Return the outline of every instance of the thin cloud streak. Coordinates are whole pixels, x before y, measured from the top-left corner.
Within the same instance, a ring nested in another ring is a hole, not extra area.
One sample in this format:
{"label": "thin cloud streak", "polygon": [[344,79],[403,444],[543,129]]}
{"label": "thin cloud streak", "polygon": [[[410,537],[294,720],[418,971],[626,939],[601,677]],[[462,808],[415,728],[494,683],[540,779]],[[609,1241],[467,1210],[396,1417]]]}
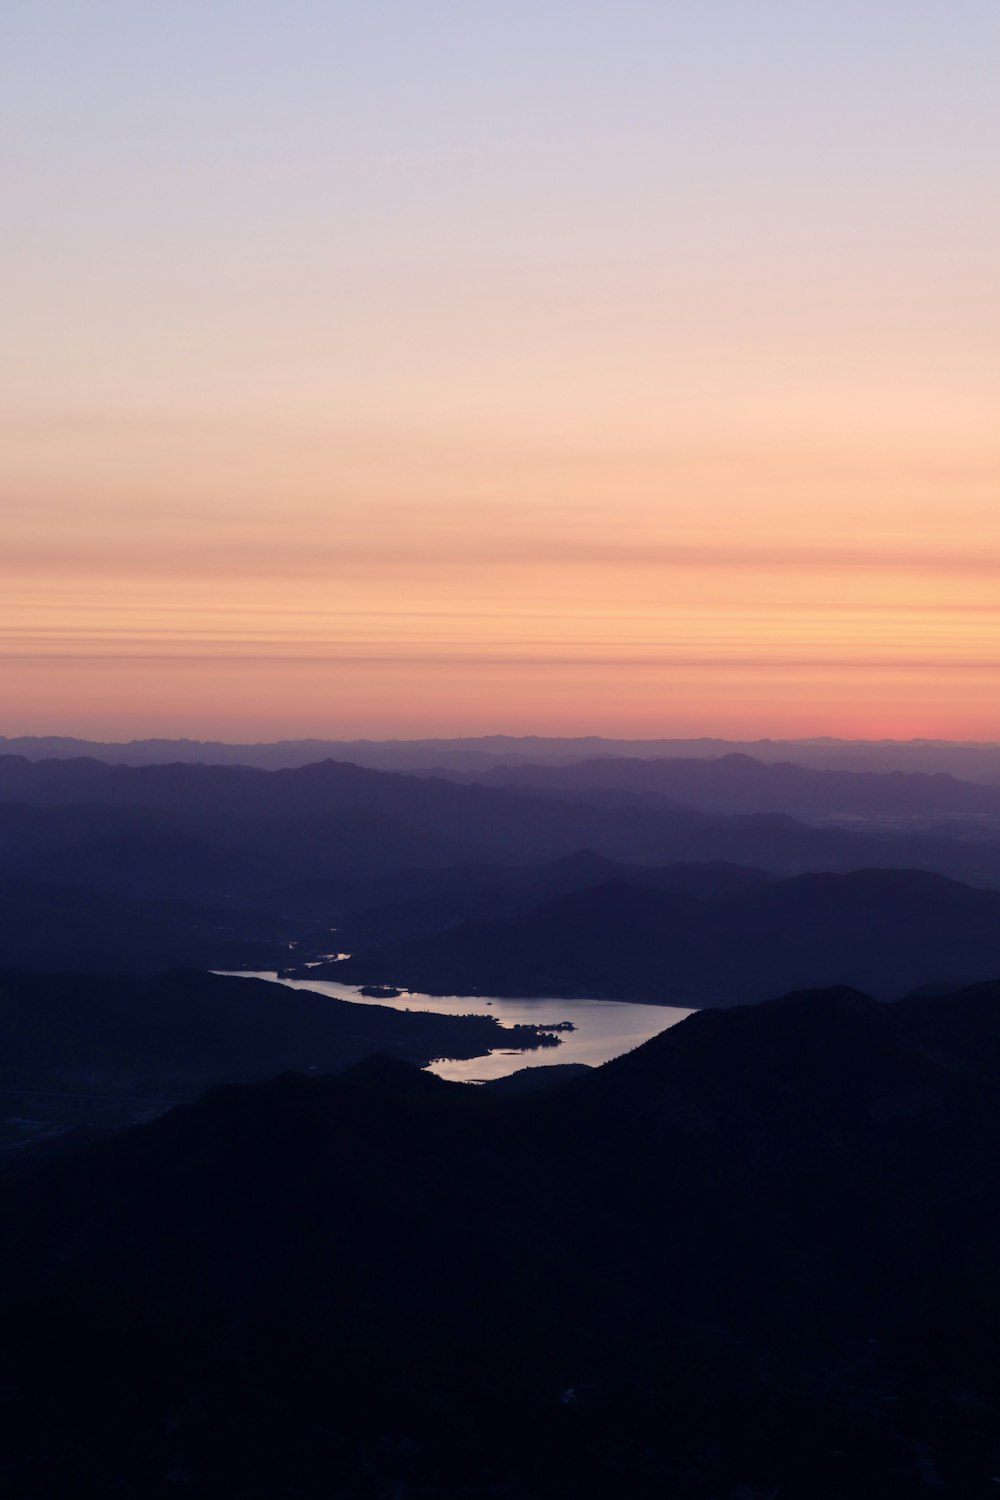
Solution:
{"label": "thin cloud streak", "polygon": [[8,543],[0,573],[49,575],[54,569],[70,577],[122,571],[128,576],[202,578],[315,578],[320,574],[411,575],[452,570],[494,572],[505,568],[558,573],[580,568],[595,576],[614,571],[782,572],[786,571],[879,572],[935,576],[1000,576],[1000,551],[890,548],[767,545],[762,547],[661,542],[586,541],[557,537],[508,541],[486,538],[390,542],[376,537],[363,541],[317,539],[311,544],[290,546],[278,540],[271,544],[206,540],[142,547],[126,544]]}
{"label": "thin cloud streak", "polygon": [[42,661],[69,664],[92,662],[142,662],[307,664],[334,667],[338,666],[415,668],[433,666],[516,669],[645,670],[652,668],[691,670],[831,670],[854,673],[922,673],[948,671],[1000,672],[1000,661],[946,656],[918,659],[904,657],[879,659],[749,654],[729,657],[657,655],[587,656],[540,654],[464,653],[353,653],[221,652],[217,651],[148,653],[138,649],[133,652],[4,652],[4,659],[10,662]]}

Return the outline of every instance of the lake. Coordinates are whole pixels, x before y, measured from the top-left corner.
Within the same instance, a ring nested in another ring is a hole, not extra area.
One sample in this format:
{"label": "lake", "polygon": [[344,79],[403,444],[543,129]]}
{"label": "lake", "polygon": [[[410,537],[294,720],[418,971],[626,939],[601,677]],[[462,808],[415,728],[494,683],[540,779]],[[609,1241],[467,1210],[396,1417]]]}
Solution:
{"label": "lake", "polygon": [[279,979],[274,971],[238,971],[240,975],[270,980],[291,988],[311,990],[349,1002],[449,1015],[492,1015],[504,1025],[527,1024],[540,1025],[571,1021],[577,1030],[559,1033],[559,1048],[498,1050],[484,1057],[461,1061],[443,1060],[432,1063],[429,1069],[445,1079],[473,1082],[499,1077],[527,1066],[542,1066],[557,1063],[583,1063],[596,1066],[634,1048],[692,1014],[691,1009],[591,999],[554,999],[545,997],[521,999],[481,996],[432,996],[404,990],[399,997],[374,999],[361,995],[355,987],[329,980]]}

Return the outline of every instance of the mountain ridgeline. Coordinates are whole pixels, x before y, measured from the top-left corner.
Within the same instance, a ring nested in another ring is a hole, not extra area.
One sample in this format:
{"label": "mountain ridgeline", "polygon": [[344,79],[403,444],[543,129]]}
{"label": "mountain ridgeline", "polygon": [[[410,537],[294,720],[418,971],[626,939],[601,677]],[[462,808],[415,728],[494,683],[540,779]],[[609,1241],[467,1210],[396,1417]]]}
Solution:
{"label": "mountain ridgeline", "polygon": [[977,784],[942,771],[881,772],[808,766],[783,761],[763,762],[747,754],[730,753],[720,757],[641,758],[634,756],[606,756],[569,764],[509,763],[451,774],[486,785],[533,787],[546,792],[603,789],[667,799],[710,812],[729,813],[769,812],[777,809],[806,818],[1000,818],[1000,784]]}
{"label": "mountain ridgeline", "polygon": [[582,996],[696,1007],[749,1003],[795,988],[849,984],[890,1000],[927,983],[954,987],[1000,974],[1000,892],[974,889],[938,876],[911,871],[868,870],[849,874],[805,875],[768,884],[748,893],[707,901],[679,891],[617,880],[558,897],[512,917],[465,922],[441,932],[400,941],[314,971],[351,982],[384,982],[431,994],[462,994]]}
{"label": "mountain ridgeline", "polygon": [[1000,974],[993,893],[1000,891],[1000,840],[992,821],[1000,790],[940,775],[855,773],[723,759],[602,759],[571,766],[503,766],[488,773],[504,784],[381,771],[333,761],[282,770],[203,764],[115,765],[94,759],[36,760],[0,756],[0,964],[26,969],[155,974],[169,967],[295,969],[349,952],[349,966],[321,971],[350,982],[390,983],[440,993],[591,995],[701,1005],[750,1001],[796,986],[844,982],[889,996],[926,983],[953,984]]}
{"label": "mountain ridgeline", "polygon": [[90,758],[120,765],[187,763],[254,766],[263,769],[295,768],[330,758],[376,769],[408,772],[432,770],[489,772],[499,766],[573,765],[598,759],[630,758],[636,760],[695,759],[714,762],[728,755],[744,755],[766,764],[782,762],[808,768],[850,771],[943,773],[971,781],[1000,784],[1000,743],[965,743],[929,739],[865,741],[835,739],[827,736],[795,740],[731,741],[719,738],[623,740],[592,736],[570,738],[492,735],[479,737],[376,741],[312,739],[240,744],[184,739],[148,739],[114,743],[90,741],[67,736],[0,736],[0,754],[19,755],[31,760]]}
{"label": "mountain ridgeline", "polygon": [[[354,877],[412,866],[433,869],[463,863],[536,863],[590,849],[609,859],[642,864],[718,861],[754,866],[778,874],[884,867],[924,869],[981,884],[1000,883],[1000,837],[990,835],[997,790],[943,778],[816,774],[833,777],[837,790],[820,800],[871,811],[881,792],[883,812],[915,804],[946,826],[884,825],[874,816],[849,827],[817,826],[791,816],[786,805],[802,778],[765,766],[772,807],[724,814],[656,795],[654,801],[628,788],[592,784],[592,771],[581,772],[587,786],[487,786],[431,776],[388,773],[334,761],[270,772],[249,767],[184,764],[125,767],[92,760],[35,761],[0,755],[0,874],[121,888],[124,893],[205,901],[259,893],[289,883],[321,878]],[[723,760],[711,776],[729,775]],[[927,789],[943,788],[937,803]]]}

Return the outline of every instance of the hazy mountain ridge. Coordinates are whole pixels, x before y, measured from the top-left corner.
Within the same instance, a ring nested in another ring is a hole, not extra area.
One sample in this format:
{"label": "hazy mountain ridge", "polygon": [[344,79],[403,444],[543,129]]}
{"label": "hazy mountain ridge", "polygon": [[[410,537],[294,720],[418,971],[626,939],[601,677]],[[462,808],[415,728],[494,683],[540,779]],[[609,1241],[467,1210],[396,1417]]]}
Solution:
{"label": "hazy mountain ridge", "polygon": [[959,777],[1000,784],[1000,743],[933,740],[846,740],[824,737],[795,740],[772,739],[733,741],[719,738],[626,740],[597,736],[561,737],[492,735],[476,737],[394,740],[343,740],[311,739],[245,744],[179,739],[145,739],[114,743],[59,736],[0,737],[0,752],[26,756],[33,760],[86,756],[121,764],[141,765],[179,761],[256,766],[269,769],[300,766],[327,758],[342,759],[381,770],[486,769],[495,765],[541,761],[571,763],[599,756],[667,757],[717,757],[739,752],[764,762],[783,761],[824,769],[883,771],[946,772]]}
{"label": "hazy mountain ridge", "polygon": [[[324,879],[363,880],[380,872],[411,866],[441,868],[472,863],[537,864],[590,848],[607,859],[651,865],[714,861],[751,865],[776,874],[882,866],[931,869],[973,883],[1000,883],[1000,843],[936,837],[920,832],[809,827],[782,812],[726,815],[648,806],[593,804],[566,791],[550,796],[530,788],[487,787],[442,779],[366,770],[346,763],[325,762],[295,770],[270,772],[249,768],[186,766],[111,767],[95,761],[30,762],[22,757],[0,757],[0,875],[58,878],[68,850],[74,882],[101,884],[139,895],[177,895],[208,904],[231,897],[245,903],[266,890]],[[119,843],[110,845],[98,834],[104,817]],[[190,859],[177,852],[187,839]],[[173,862],[175,884],[165,878]]]}
{"label": "hazy mountain ridge", "polygon": [[544,791],[614,789],[640,794],[654,793],[679,804],[714,813],[765,813],[779,810],[799,817],[849,817],[1000,818],[1000,786],[963,780],[944,772],[839,770],[808,767],[783,761],[766,763],[744,754],[727,754],[720,757],[653,759],[609,756],[570,764],[506,764],[485,770],[460,773],[462,779],[490,785],[529,785]]}

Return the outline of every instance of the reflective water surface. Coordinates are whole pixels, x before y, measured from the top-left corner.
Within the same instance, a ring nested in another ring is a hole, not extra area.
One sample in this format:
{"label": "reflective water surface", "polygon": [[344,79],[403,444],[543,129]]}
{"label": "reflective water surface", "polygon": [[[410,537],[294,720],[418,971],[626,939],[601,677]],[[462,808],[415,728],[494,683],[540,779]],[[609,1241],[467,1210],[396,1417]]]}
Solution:
{"label": "reflective water surface", "polygon": [[561,1045],[525,1051],[512,1048],[469,1060],[438,1060],[429,1069],[445,1079],[479,1081],[502,1076],[524,1067],[574,1062],[598,1065],[637,1046],[689,1016],[693,1011],[676,1007],[587,999],[564,1000],[547,998],[509,999],[484,996],[431,996],[405,990],[396,998],[375,1000],[361,995],[356,988],[332,980],[278,979],[274,971],[238,971],[245,976],[270,980],[294,988],[311,990],[354,1003],[377,1004],[399,1009],[450,1015],[478,1014],[495,1016],[503,1025],[526,1024],[541,1025],[571,1021],[577,1029],[558,1033]]}

